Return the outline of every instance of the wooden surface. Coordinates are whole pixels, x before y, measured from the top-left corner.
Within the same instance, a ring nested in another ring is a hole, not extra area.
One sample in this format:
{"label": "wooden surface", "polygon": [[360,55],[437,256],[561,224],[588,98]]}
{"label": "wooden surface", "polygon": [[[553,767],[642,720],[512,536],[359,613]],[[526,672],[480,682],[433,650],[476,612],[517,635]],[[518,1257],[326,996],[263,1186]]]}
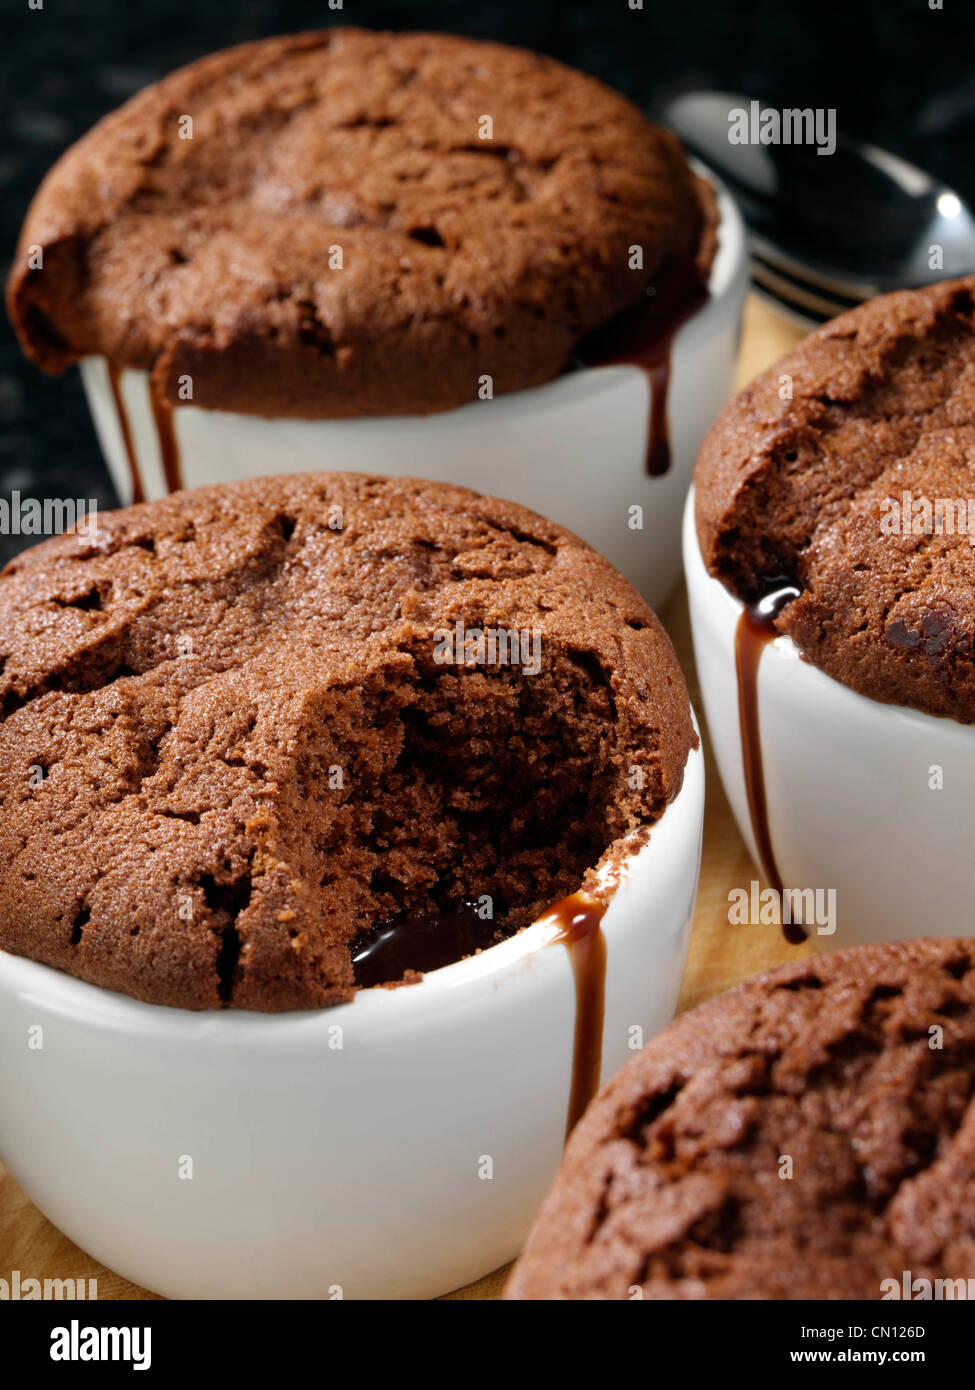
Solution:
{"label": "wooden surface", "polygon": [[[701,878],[689,958],[678,1009],[688,1009],[762,969],[810,952],[810,946],[788,947],[778,927],[730,926],[728,920],[728,896],[730,889],[747,886],[756,873],[738,833],[707,746],[705,729],[708,792]],[[147,1299],[155,1297],[100,1266],[45,1220],[4,1170],[0,1167],[0,1277],[7,1277],[13,1268],[33,1277],[97,1279],[100,1299]],[[737,385],[742,385],[799,341],[801,333],[752,296],[747,306]],[[691,649],[685,596],[681,589],[661,613],[677,650],[700,718],[701,707]],[[507,1271],[501,1270],[447,1297],[454,1299],[489,1299],[498,1297]]]}

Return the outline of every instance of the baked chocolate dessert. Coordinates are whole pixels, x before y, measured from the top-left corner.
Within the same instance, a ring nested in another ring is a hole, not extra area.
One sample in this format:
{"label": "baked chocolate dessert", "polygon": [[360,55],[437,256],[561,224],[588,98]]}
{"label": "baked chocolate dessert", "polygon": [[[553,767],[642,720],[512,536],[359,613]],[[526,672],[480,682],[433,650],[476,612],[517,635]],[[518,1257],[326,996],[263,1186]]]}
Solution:
{"label": "baked chocolate dessert", "polygon": [[[313,474],[217,486],[99,516],[94,536],[64,535],[25,551],[0,577],[0,947],[148,1001],[199,1009],[232,1006],[270,1011],[315,1007],[349,999],[356,987],[447,962],[515,931],[588,880],[588,872],[619,853],[620,838],[655,821],[680,788],[687,753],[695,740],[684,682],[666,634],[636,591],[580,539],[521,507],[444,485],[343,474]],[[399,958],[376,947],[393,922],[418,943],[416,959]],[[475,917],[464,904],[487,897],[493,915]]]}
{"label": "baked chocolate dessert", "polygon": [[714,252],[716,212],[709,188],[692,174],[673,135],[652,126],[627,99],[550,59],[495,44],[448,36],[339,29],[244,44],[196,62],[136,96],[69,150],[48,175],[28,214],[8,286],[8,310],[26,352],[49,372],[96,353],[119,367],[151,369],[155,399],[174,406],[187,379],[197,406],[269,416],[328,417],[430,412],[474,401],[486,374],[495,394],[544,383],[565,370],[580,339],[629,306],[671,265],[695,261],[705,272]]}
{"label": "baked chocolate dessert", "polygon": [[878,298],[830,322],[751,384],[724,411],[705,440],[695,474],[697,531],[709,572],[748,604],[783,586],[794,591],[775,618],[775,631],[790,636],[806,656],[830,675],[869,697],[970,723],[975,719],[975,528],[975,277]]}
{"label": "baked chocolate dessert", "polygon": [[902,1295],[905,1282],[972,1279],[975,1256],[975,942],[944,939],[868,945],[773,970],[679,1018],[620,1071],[593,1103],[571,1137],[560,1170],[505,1293],[511,1299],[873,1299]]}

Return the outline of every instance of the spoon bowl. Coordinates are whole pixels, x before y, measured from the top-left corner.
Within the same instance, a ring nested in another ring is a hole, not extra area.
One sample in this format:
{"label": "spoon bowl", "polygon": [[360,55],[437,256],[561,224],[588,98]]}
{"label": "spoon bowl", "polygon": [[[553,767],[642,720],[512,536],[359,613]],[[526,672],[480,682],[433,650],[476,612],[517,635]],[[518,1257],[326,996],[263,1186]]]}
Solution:
{"label": "spoon bowl", "polygon": [[816,144],[736,144],[730,139],[736,112],[762,110],[746,96],[728,92],[690,91],[670,99],[659,116],[678,135],[689,151],[716,170],[738,201],[749,230],[756,280],[767,292],[811,319],[827,318],[871,297],[899,289],[914,288],[975,271],[975,215],[959,194],[918,167],[876,146],[839,135],[831,153]]}

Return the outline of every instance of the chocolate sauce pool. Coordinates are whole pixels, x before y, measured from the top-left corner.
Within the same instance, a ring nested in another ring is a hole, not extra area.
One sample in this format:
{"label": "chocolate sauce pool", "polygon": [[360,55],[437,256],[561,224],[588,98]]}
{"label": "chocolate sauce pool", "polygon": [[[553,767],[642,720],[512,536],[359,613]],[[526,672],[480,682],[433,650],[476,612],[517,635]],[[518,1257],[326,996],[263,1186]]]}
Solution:
{"label": "chocolate sauce pool", "polygon": [[439,911],[402,913],[356,936],[350,947],[356,985],[366,988],[400,980],[410,972],[429,972],[453,963],[495,944],[509,934],[496,919],[482,920],[477,911],[478,899],[464,898]]}
{"label": "chocolate sauce pool", "polygon": [[[356,985],[365,988],[398,981],[411,972],[427,972],[455,962],[512,934],[497,920],[482,920],[477,910],[478,899],[464,898],[439,911],[403,913],[356,936],[350,948]],[[566,1129],[567,1137],[598,1089],[601,1067],[605,993],[606,947],[601,925],[606,906],[580,891],[555,903],[543,916],[559,928],[549,943],[566,946],[575,976],[576,1008],[572,1078]]]}
{"label": "chocolate sauce pool", "polygon": [[646,452],[646,471],[651,476],[661,476],[668,471],[671,460],[667,406],[671,369],[671,354],[673,341],[679,328],[699,311],[709,299],[708,291],[693,260],[688,258],[675,261],[666,269],[652,295],[646,295],[640,303],[618,315],[585,339],[579,350],[579,360],[586,365],[634,365],[646,374],[650,395],[650,404]]}
{"label": "chocolate sauce pool", "polygon": [[[759,727],[757,683],[760,660],[765,647],[776,637],[775,619],[785,606],[799,595],[800,590],[792,580],[783,577],[770,580],[765,593],[742,611],[736,630],[735,649],[739,706],[739,717],[744,776],[750,818],[761,868],[770,885],[782,896],[783,884],[776,862],[770,832]],[[783,933],[789,944],[801,944],[807,936],[800,924],[783,922]]]}

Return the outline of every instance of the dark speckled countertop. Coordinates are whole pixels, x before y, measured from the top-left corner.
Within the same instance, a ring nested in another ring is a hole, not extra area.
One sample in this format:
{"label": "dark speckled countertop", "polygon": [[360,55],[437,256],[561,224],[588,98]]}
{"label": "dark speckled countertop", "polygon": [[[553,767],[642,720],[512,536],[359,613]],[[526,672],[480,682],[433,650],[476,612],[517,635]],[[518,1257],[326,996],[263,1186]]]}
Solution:
{"label": "dark speckled countertop", "polygon": [[[933,171],[975,202],[975,25],[968,0],[944,0],[944,9],[930,9],[929,0],[779,0],[643,0],[643,10],[630,8],[637,0],[533,0],[476,6],[454,0],[412,3],[348,0],[340,11],[304,0],[243,0],[232,6],[175,0],[43,0],[43,9],[30,9],[29,0],[9,0],[0,65],[3,133],[0,149],[0,207],[5,275],[25,208],[40,179],[62,150],[108,110],[169,70],[214,49],[255,37],[339,23],[395,28],[447,29],[536,48],[598,75],[648,107],[675,86],[711,86],[745,91],[773,105],[837,107],[840,128],[892,149]],[[102,508],[114,505],[114,495],[100,456],[76,371],[52,381],[24,362],[4,319],[0,348],[0,496],[95,497]],[[0,534],[0,563],[26,542]]]}

